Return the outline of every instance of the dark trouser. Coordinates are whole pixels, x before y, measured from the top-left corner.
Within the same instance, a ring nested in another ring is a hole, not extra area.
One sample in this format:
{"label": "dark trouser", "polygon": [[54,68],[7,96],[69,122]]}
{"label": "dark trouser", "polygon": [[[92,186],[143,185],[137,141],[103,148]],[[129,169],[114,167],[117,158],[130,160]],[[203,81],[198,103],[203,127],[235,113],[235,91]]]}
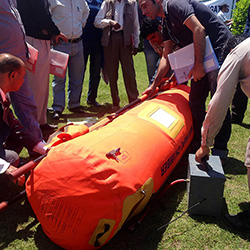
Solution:
{"label": "dark trouser", "polygon": [[238,83],[234,97],[232,103],[232,119],[234,122],[241,123],[244,117],[245,112],[247,108],[248,98],[245,94],[241,89],[240,84]]}
{"label": "dark trouser", "polygon": [[123,77],[128,98],[128,101],[131,102],[135,100],[138,96],[137,84],[136,83],[135,73],[133,60],[131,52],[131,46],[126,47],[124,44],[123,32],[118,32],[112,31],[110,37],[109,46],[104,48],[105,65],[107,70],[107,72],[110,82],[111,95],[113,103],[113,105],[119,105],[120,99],[118,93],[118,88],[117,84],[118,76],[119,61],[121,62]]}
{"label": "dark trouser", "polygon": [[103,48],[101,44],[101,37],[100,39],[92,40],[84,39],[83,42],[84,56],[85,66],[84,73],[86,70],[88,58],[89,56],[90,58],[90,66],[89,83],[89,87],[87,99],[88,101],[93,102],[96,100],[98,88],[100,80],[100,73],[103,62]]}
{"label": "dark trouser", "polygon": [[1,158],[8,162],[12,165],[16,167],[18,167],[19,163],[19,156],[15,151],[6,149],[2,149],[0,152],[0,158]]}
{"label": "dark trouser", "polygon": [[[206,113],[206,105],[205,107],[206,100],[210,91],[212,97],[215,92],[217,84],[217,75],[218,71],[214,71],[209,73],[199,81],[195,82],[192,79],[191,84],[191,90],[189,100],[191,111],[193,116],[194,136],[193,140],[190,147],[192,152],[195,153],[201,144],[201,129]],[[226,117],[221,128],[219,132],[215,138],[214,147],[211,152],[215,155],[219,155],[222,159],[223,158],[227,157],[228,150],[227,147],[227,143],[229,140],[231,133],[231,118],[229,110],[228,111]]]}

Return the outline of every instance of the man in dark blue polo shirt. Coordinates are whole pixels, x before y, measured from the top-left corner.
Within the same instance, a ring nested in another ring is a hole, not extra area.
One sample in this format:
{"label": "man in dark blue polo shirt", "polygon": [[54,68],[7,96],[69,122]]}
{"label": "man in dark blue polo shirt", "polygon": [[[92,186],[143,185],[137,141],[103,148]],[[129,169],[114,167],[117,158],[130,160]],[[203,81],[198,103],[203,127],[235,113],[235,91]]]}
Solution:
{"label": "man in dark blue polo shirt", "polygon": [[[162,2],[161,0],[139,0],[139,5],[142,10],[143,14],[153,19],[157,16],[162,17],[162,30],[164,42],[164,52],[158,70],[156,77],[152,85],[143,92],[151,95],[160,83],[165,74],[169,69],[169,63],[167,55],[172,52],[172,48],[176,43],[179,47],[183,47],[194,42],[195,54],[195,61],[194,66],[189,73],[189,76],[193,76],[193,80],[191,81],[190,104],[193,116],[194,130],[194,138],[190,148],[194,153],[199,147],[201,142],[200,131],[205,115],[205,102],[210,90],[212,95],[216,89],[216,80],[218,71],[213,71],[206,74],[203,64],[204,60],[205,46],[205,37],[209,36],[216,55],[219,60],[220,54],[223,45],[231,35],[230,31],[227,28],[217,17],[212,11],[203,4],[194,0],[166,0]],[[222,158],[226,158],[228,152],[227,147],[227,143],[230,137],[231,131],[230,113],[228,113],[223,126],[215,141],[213,150],[213,154],[219,155]]]}

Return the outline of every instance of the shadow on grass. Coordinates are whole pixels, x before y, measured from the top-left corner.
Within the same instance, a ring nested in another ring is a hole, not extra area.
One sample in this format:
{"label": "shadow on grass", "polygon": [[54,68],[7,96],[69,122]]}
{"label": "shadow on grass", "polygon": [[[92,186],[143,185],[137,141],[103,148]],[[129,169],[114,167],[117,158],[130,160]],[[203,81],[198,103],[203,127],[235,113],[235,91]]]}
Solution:
{"label": "shadow on grass", "polygon": [[225,174],[236,175],[245,175],[247,174],[247,170],[245,166],[244,167],[244,162],[238,160],[234,158],[229,157],[226,161],[223,167],[224,171]]}
{"label": "shadow on grass", "polygon": [[[228,209],[227,204],[225,198],[223,201],[223,206],[222,210],[221,215],[217,217],[209,216],[191,215],[190,217],[200,223],[212,224],[216,224],[217,225],[221,228],[231,233],[236,235],[236,234],[240,236],[243,240],[250,241],[250,235],[249,233],[245,233],[234,230],[227,222],[225,218],[224,218],[227,213],[228,215]],[[243,202],[245,203],[240,203],[239,205],[242,210],[243,211],[249,208],[249,203]]]}
{"label": "shadow on grass", "polygon": [[63,122],[67,122],[67,119],[70,118],[77,118],[92,117],[96,117],[99,119],[100,119],[106,115],[112,113],[111,109],[112,105],[113,104],[107,103],[106,103],[101,106],[102,107],[86,106],[81,106],[81,108],[86,112],[84,113],[72,113],[66,109],[65,110],[62,114],[62,117],[58,120],[53,120],[52,118],[53,114],[53,110],[47,110],[48,120],[49,123],[52,123],[57,124]]}
{"label": "shadow on grass", "polygon": [[[19,247],[26,246],[22,249],[28,248],[29,241],[34,238],[35,243],[38,249],[45,249],[56,250],[61,248],[57,246],[46,236],[42,230],[41,226],[34,213],[26,197],[20,200],[8,206],[6,210],[0,213],[0,249],[8,249],[10,246],[15,249],[19,249]],[[19,187],[11,183],[10,183],[1,189],[0,197],[0,201],[7,201],[11,198],[16,195],[23,190],[23,187]],[[34,247],[31,248],[34,249]]]}
{"label": "shadow on grass", "polygon": [[236,124],[243,127],[247,129],[250,129],[250,124],[240,123],[241,124]]}
{"label": "shadow on grass", "polygon": [[[28,241],[28,239],[33,237],[34,233],[31,229],[36,226],[39,222],[34,219],[34,214],[29,204],[26,200],[22,200],[13,204],[0,214],[0,219],[1,223],[0,228],[0,249],[7,249],[10,244],[18,239],[22,241]],[[1,200],[7,200],[9,199],[2,199],[1,196]]]}

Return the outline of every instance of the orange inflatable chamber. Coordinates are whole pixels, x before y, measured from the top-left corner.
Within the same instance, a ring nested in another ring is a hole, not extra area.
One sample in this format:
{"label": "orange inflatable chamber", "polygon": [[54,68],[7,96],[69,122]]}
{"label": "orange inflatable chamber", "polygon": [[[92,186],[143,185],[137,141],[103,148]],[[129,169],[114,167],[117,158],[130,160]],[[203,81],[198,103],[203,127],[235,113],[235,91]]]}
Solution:
{"label": "orange inflatable chamber", "polygon": [[26,191],[30,203],[47,236],[58,245],[66,249],[92,249],[99,248],[108,242],[117,232],[128,219],[137,214],[143,209],[153,194],[157,192],[176,165],[192,140],[193,133],[191,112],[188,104],[189,86],[180,85],[175,88],[158,94],[155,98],[148,100],[133,108],[104,126],[68,141],[53,147],[31,174],[26,184]]}

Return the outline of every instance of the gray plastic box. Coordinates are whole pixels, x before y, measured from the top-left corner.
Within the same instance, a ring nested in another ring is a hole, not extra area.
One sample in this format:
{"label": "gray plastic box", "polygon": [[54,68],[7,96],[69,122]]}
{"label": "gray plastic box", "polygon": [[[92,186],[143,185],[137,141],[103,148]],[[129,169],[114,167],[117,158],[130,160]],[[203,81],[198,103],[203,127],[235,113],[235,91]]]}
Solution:
{"label": "gray plastic box", "polygon": [[189,214],[199,215],[216,216],[220,216],[223,203],[223,197],[225,178],[224,172],[221,164],[219,156],[210,156],[204,167],[204,164],[200,164],[195,161],[195,154],[189,154],[189,160],[188,177],[189,181],[187,187],[188,208],[190,208],[201,201],[201,203],[190,210]]}

